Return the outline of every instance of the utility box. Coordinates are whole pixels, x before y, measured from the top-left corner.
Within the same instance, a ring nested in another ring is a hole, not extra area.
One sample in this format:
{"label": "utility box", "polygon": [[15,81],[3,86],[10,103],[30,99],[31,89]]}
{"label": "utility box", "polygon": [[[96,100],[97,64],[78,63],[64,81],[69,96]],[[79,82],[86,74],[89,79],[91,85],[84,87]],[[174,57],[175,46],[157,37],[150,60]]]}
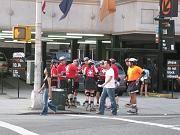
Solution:
{"label": "utility box", "polygon": [[66,101],[67,97],[67,91],[63,89],[61,89],[53,88],[52,91],[52,103],[57,106],[57,109],[60,110],[65,110]]}
{"label": "utility box", "polygon": [[27,74],[26,83],[29,84],[33,84],[34,82],[34,60],[27,60]]}

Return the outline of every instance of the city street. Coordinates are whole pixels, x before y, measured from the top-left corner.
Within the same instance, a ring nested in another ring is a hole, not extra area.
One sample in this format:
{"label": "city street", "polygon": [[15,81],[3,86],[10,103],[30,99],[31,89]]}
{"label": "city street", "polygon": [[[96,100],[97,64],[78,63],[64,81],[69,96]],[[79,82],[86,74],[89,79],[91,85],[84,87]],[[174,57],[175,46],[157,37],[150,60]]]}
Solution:
{"label": "city street", "polygon": [[[23,98],[17,99],[17,91],[12,83],[8,83],[16,80],[5,79],[4,86],[4,91],[8,95],[0,95],[0,104],[1,108],[0,115],[0,127],[1,135],[19,135],[17,134],[26,135],[70,135],[79,134],[77,135],[92,134],[100,135],[119,134],[128,135],[132,134],[139,135],[152,135],[156,134],[161,135],[178,135],[180,132],[180,109],[177,107],[180,103],[180,99],[173,99],[154,97],[138,97],[139,115],[130,115],[126,113],[127,109],[124,105],[129,102],[129,97],[125,96],[121,97],[119,102],[120,106],[117,116],[111,116],[110,111],[106,111],[104,115],[97,115],[93,112],[85,111],[85,109],[82,105],[75,108],[68,109],[67,107],[65,111],[58,111],[57,114],[53,114],[51,110],[48,116],[39,116],[41,110],[30,110],[30,98],[31,86],[23,84],[23,81],[20,81],[20,94]],[[78,96],[78,100],[82,103],[84,100],[84,95],[80,93]],[[176,96],[179,97],[179,93],[176,93]],[[106,102],[109,103],[109,100]]]}
{"label": "city street", "polygon": [[0,135],[180,135],[180,33],[179,0],[0,0],[0,70]]}
{"label": "city street", "polygon": [[[123,116],[119,115],[115,117],[109,116],[82,115],[68,115],[64,114],[59,115],[57,114],[55,115],[42,116],[36,115],[0,115],[0,127],[1,135],[16,135],[19,133],[23,135],[37,135],[35,134],[44,135],[72,135],[76,134],[81,135],[87,134],[88,135],[94,134],[99,135],[107,135],[111,134],[112,135],[119,134],[128,135],[132,134],[137,135],[152,135],[156,134],[161,135],[178,135],[180,132],[180,115],[160,116],[156,115],[148,116],[140,116],[142,115],[134,116],[125,115]],[[1,127],[4,126],[6,126],[1,123],[4,122],[11,124],[13,124],[7,127]],[[13,127],[13,125],[17,126],[19,127]],[[17,128],[24,128],[20,129]]]}

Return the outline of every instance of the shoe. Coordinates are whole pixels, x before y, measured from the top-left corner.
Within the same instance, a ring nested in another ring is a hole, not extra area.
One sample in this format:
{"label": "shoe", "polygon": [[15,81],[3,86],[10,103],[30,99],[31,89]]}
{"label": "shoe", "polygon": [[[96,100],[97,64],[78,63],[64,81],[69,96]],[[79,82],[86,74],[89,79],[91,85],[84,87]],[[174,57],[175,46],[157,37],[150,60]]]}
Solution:
{"label": "shoe", "polygon": [[128,114],[138,114],[138,110],[137,107],[134,107],[132,108],[126,112],[130,113]]}
{"label": "shoe", "polygon": [[84,105],[86,110],[87,111],[90,104],[89,104],[87,100]]}
{"label": "shoe", "polygon": [[40,113],[40,116],[46,116],[48,115],[44,113]]}
{"label": "shoe", "polygon": [[124,105],[126,106],[124,107],[132,108],[132,104],[128,103]]}
{"label": "shoe", "polygon": [[107,111],[108,110],[111,110],[111,106],[106,106]]}
{"label": "shoe", "polygon": [[57,106],[54,111],[53,109],[54,113],[55,115],[57,111]]}
{"label": "shoe", "polygon": [[105,115],[99,111],[97,112],[95,113],[99,115]]}
{"label": "shoe", "polygon": [[117,113],[113,113],[110,115],[115,116],[117,115]]}
{"label": "shoe", "polygon": [[93,111],[95,111],[96,110],[94,106],[94,103],[92,103],[88,106],[90,106],[90,112]]}

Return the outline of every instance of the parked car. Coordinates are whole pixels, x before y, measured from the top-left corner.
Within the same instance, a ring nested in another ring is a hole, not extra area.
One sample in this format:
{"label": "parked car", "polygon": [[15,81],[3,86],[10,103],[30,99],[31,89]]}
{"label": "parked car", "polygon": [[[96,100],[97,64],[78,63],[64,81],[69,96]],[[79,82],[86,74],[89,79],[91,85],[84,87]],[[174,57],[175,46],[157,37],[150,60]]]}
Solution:
{"label": "parked car", "polygon": [[[124,91],[125,93],[126,91],[126,83],[125,79],[126,75],[124,70],[120,63],[116,63],[117,67],[118,65],[119,72],[119,76],[120,80],[119,78],[119,84],[118,88],[122,91],[122,95]],[[85,78],[81,77],[79,79],[79,91],[84,91],[84,79]],[[94,62],[96,67],[100,66],[99,61],[96,61]]]}
{"label": "parked car", "polygon": [[8,62],[7,58],[4,53],[0,52],[0,73],[6,74],[7,72],[8,74]]}

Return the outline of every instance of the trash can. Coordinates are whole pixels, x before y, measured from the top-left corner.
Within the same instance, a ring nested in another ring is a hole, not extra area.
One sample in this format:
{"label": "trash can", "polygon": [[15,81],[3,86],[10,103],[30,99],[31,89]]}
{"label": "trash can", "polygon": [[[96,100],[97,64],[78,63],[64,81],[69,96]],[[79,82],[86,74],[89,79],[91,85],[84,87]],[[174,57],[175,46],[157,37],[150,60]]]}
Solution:
{"label": "trash can", "polygon": [[67,91],[63,89],[53,88],[52,91],[52,103],[57,106],[57,109],[60,110],[65,110],[65,106],[67,97]]}

